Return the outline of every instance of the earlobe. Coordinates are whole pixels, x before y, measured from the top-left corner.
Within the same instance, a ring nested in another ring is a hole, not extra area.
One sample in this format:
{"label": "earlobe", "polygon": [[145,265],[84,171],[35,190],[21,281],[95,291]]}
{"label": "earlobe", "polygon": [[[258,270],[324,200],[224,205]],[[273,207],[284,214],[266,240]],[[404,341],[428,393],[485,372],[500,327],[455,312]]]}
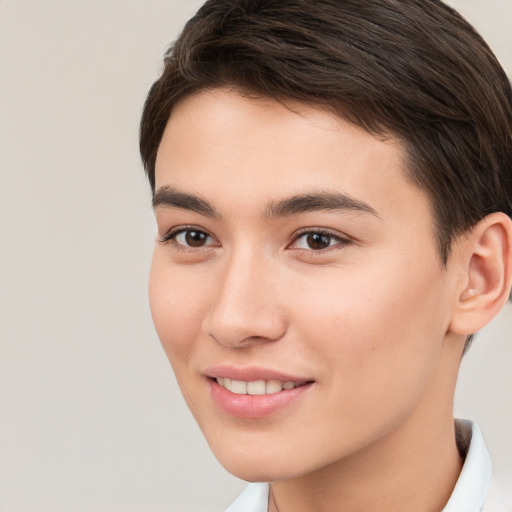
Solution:
{"label": "earlobe", "polygon": [[512,283],[512,221],[505,213],[497,212],[486,217],[474,227],[461,245],[461,250],[465,253],[462,259],[465,263],[465,279],[456,299],[456,305],[449,330],[458,334],[472,334],[480,330],[486,325],[499,313],[509,296]]}

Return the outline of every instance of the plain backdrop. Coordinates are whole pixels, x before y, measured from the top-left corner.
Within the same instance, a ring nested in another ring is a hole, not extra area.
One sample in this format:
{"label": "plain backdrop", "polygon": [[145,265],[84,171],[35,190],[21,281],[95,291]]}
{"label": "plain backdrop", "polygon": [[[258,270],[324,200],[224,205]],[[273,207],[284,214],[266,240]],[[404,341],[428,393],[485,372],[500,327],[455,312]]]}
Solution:
{"label": "plain backdrop", "polygon": [[[160,71],[162,53],[201,2],[194,0],[0,0],[0,512],[195,512],[221,511],[246,484],[227,474],[214,459],[183,402],[153,328],[147,302],[147,279],[154,234],[149,190],[139,161],[137,134],[140,112],[147,90]],[[478,337],[468,356],[463,360],[455,408],[456,414],[479,422],[493,455],[498,474],[511,477],[512,443],[512,307],[508,305],[499,318]],[[486,37],[508,71],[512,71],[512,0],[460,0],[452,1]]]}

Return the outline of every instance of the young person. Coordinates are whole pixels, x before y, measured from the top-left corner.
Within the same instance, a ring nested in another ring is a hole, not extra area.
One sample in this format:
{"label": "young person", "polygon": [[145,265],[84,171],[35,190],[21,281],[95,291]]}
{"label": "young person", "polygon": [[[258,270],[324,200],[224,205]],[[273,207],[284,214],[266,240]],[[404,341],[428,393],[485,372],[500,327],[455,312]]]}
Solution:
{"label": "young person", "polygon": [[473,335],[498,314],[508,298],[512,284],[512,92],[506,76],[485,42],[457,13],[438,0],[208,0],[188,24],[166,57],[163,73],[150,90],[141,121],[141,153],[152,189],[158,232],[150,279],[150,301],[155,325],[186,400],[218,460],[233,474],[252,483],[228,510],[232,512],[497,511],[489,502],[490,460],[477,425],[453,419],[452,404],[459,363]]}

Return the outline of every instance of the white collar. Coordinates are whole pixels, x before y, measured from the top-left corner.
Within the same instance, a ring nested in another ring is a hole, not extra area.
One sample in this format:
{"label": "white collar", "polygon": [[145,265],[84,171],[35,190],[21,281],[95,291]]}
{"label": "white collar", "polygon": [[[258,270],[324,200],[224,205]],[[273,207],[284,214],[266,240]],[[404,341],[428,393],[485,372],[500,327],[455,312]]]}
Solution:
{"label": "white collar", "polygon": [[[458,438],[466,438],[469,444],[461,473],[453,492],[443,512],[458,512],[462,511],[473,512],[478,512],[482,510],[487,494],[492,472],[492,465],[490,456],[483,439],[480,429],[476,424],[466,420],[456,420],[456,426],[458,433]],[[464,450],[465,447],[460,447]]]}
{"label": "white collar", "polygon": [[[491,459],[479,428],[476,424],[466,420],[456,420],[456,426],[459,449],[463,453],[467,451],[464,464],[460,475],[450,499],[442,512],[485,512],[483,508],[487,493],[492,471]],[[269,483],[251,483],[245,490],[225,512],[268,512]]]}

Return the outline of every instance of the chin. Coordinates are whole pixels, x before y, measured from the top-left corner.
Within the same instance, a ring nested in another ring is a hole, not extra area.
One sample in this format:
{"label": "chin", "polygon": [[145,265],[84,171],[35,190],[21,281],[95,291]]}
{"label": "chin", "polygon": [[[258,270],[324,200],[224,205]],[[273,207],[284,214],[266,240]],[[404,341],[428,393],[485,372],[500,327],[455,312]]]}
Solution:
{"label": "chin", "polygon": [[220,461],[224,468],[232,475],[242,480],[249,482],[270,482],[289,479],[300,476],[300,473],[295,473],[290,471],[290,467],[283,469],[272,467],[271,463],[259,463],[254,461],[246,463],[246,461],[230,461],[226,463]]}
{"label": "chin", "polygon": [[313,470],[302,463],[309,458],[307,456],[301,457],[299,450],[294,450],[293,456],[284,454],[274,447],[246,447],[237,445],[235,446],[224,446],[220,448],[217,446],[212,447],[213,452],[219,462],[228,472],[236,477],[249,482],[269,482],[289,479],[299,477]]}

